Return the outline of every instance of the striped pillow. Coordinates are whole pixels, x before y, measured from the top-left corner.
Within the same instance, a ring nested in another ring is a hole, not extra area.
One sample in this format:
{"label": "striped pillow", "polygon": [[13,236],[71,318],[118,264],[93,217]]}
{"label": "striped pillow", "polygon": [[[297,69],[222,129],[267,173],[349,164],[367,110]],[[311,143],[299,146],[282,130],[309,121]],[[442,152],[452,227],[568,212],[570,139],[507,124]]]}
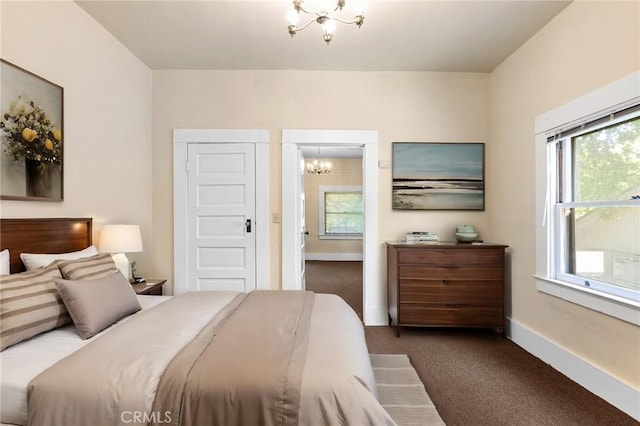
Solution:
{"label": "striped pillow", "polygon": [[76,260],[60,260],[56,261],[57,266],[65,279],[70,280],[82,280],[102,278],[107,276],[118,270],[110,254],[99,254],[89,257]]}
{"label": "striped pillow", "polygon": [[57,265],[53,264],[33,271],[8,275],[0,277],[0,350],[39,334],[59,327],[72,322],[66,309],[55,285],[54,278],[61,278]]}

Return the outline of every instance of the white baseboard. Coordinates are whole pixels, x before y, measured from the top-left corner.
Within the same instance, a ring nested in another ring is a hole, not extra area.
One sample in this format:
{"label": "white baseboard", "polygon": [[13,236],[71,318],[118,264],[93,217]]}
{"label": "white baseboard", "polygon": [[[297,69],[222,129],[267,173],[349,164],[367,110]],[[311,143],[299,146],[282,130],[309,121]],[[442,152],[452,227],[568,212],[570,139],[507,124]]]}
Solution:
{"label": "white baseboard", "polygon": [[330,261],[363,261],[363,253],[305,253],[305,260]]}
{"label": "white baseboard", "polygon": [[509,318],[510,339],[524,349],[588,390],[616,407],[640,422],[640,391],[610,375],[588,362],[545,338],[523,325]]}
{"label": "white baseboard", "polygon": [[365,308],[364,317],[364,321],[366,326],[388,326],[389,322],[388,315],[388,311],[387,307],[369,306]]}

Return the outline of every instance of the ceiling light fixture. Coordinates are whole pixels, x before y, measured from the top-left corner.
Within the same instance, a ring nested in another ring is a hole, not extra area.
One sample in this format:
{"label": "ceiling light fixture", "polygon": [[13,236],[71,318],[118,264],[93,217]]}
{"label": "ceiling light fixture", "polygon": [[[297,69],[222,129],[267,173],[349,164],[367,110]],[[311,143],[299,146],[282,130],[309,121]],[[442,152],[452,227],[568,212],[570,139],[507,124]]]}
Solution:
{"label": "ceiling light fixture", "polygon": [[[355,24],[360,28],[364,20],[364,9],[362,0],[350,0],[350,4],[353,4],[353,9],[355,13],[355,17],[351,20],[346,20],[336,16],[336,13],[341,13],[346,4],[346,0],[292,0],[293,8],[289,13],[287,17],[289,23],[288,28],[289,34],[293,37],[298,31],[302,31],[315,21],[322,26],[324,31],[323,39],[328,46],[332,40],[336,26],[336,22],[347,24]],[[310,15],[316,15],[302,26],[298,27],[298,23],[300,19],[301,12]],[[332,4],[336,7],[332,9]]]}
{"label": "ceiling light fixture", "polygon": [[331,162],[314,160],[310,163],[306,164],[308,174],[326,174],[331,173],[332,167]]}
{"label": "ceiling light fixture", "polygon": [[[311,162],[307,162],[306,165],[307,173],[312,174],[327,174],[331,173],[332,167],[332,163],[328,161],[324,160],[319,160],[315,159]],[[320,158],[320,148],[318,145],[318,155]]]}

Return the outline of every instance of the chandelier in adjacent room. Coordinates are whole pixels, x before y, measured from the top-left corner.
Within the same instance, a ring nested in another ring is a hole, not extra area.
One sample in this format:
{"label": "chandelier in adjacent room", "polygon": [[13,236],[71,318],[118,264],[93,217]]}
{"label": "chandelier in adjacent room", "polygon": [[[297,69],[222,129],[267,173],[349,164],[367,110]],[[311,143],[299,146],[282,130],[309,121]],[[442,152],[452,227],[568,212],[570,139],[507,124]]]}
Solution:
{"label": "chandelier in adjacent room", "polygon": [[323,161],[315,160],[315,159],[311,162],[307,162],[306,165],[307,173],[312,174],[326,174],[331,173],[332,167],[331,162],[322,160]]}
{"label": "chandelier in adjacent room", "polygon": [[[363,24],[364,18],[364,9],[362,0],[349,0],[349,3],[356,15],[351,19],[343,19],[337,15],[343,13],[347,0],[292,0],[293,8],[289,13],[287,17],[289,23],[288,28],[289,34],[293,37],[298,31],[302,31],[314,22],[316,22],[321,25],[324,31],[323,38],[327,45],[331,42],[336,26],[337,22],[348,24],[356,24],[359,28]],[[303,13],[311,16],[310,20],[301,26],[297,25]]]}

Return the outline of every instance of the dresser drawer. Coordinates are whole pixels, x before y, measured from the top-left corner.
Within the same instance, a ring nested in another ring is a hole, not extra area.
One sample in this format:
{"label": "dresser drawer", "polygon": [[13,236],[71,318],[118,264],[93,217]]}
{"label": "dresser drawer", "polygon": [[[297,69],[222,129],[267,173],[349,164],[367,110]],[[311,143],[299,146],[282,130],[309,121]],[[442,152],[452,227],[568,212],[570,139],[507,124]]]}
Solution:
{"label": "dresser drawer", "polygon": [[403,280],[411,279],[418,280],[423,280],[427,279],[436,280],[503,280],[503,268],[490,265],[431,265],[409,264],[402,264],[398,266],[398,279]]}
{"label": "dresser drawer", "polygon": [[412,302],[436,304],[496,305],[502,305],[504,301],[503,282],[500,280],[466,281],[454,280],[440,280],[436,281],[428,280],[419,281],[413,280],[400,280],[400,302]]}
{"label": "dresser drawer", "polygon": [[443,305],[437,306],[422,304],[400,303],[400,325],[458,326],[489,327],[504,327],[504,316],[502,306],[467,306]]}
{"label": "dresser drawer", "polygon": [[428,249],[402,249],[398,250],[398,263],[403,264],[410,263],[426,265],[438,265],[442,266],[451,265],[464,265],[471,266],[475,265],[486,266],[499,266],[503,264],[504,258],[504,250],[482,249],[472,249],[474,248],[456,250],[440,248],[430,248]]}

